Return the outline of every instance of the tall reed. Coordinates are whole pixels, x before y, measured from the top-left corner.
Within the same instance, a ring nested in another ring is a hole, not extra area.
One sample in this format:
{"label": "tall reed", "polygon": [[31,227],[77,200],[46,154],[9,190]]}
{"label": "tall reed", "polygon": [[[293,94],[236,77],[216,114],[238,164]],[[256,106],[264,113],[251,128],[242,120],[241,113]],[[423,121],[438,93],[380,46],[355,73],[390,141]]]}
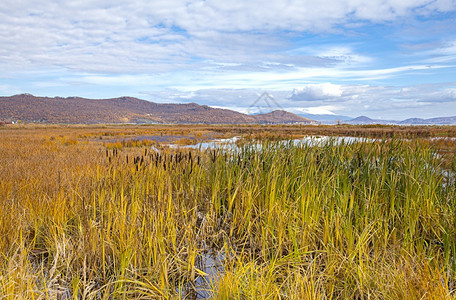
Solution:
{"label": "tall reed", "polygon": [[[332,140],[316,145],[295,145],[292,141],[284,142],[239,143],[237,149],[196,150],[186,149],[157,151],[147,148],[109,148],[99,143],[70,143],[19,133],[2,136],[0,171],[0,295],[6,299],[123,299],[192,298],[205,291],[214,298],[368,299],[454,298],[455,279],[456,193],[453,173],[427,142],[395,140],[342,143]],[[216,271],[206,264],[206,260],[217,261]]]}

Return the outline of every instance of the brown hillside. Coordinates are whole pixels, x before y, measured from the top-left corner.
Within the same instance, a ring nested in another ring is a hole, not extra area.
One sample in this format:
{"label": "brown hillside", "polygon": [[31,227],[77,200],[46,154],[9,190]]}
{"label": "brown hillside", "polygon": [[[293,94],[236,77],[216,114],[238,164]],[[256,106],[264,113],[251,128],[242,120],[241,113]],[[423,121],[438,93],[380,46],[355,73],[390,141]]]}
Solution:
{"label": "brown hillside", "polygon": [[313,120],[303,117],[297,115],[283,110],[275,110],[275,111],[268,113],[263,114],[255,115],[254,116],[259,123],[280,124],[284,124],[303,123],[307,124],[312,122]]}
{"label": "brown hillside", "polygon": [[73,124],[122,123],[181,123],[194,124],[198,123],[213,124],[245,124],[268,123],[285,123],[308,122],[308,119],[283,111],[276,111],[268,114],[252,116],[226,109],[220,109],[194,103],[186,104],[161,104],[130,97],[124,97],[98,100],[75,97],[62,98],[38,97],[28,94],[22,94],[9,97],[0,97],[0,120],[21,120],[27,122],[56,123]]}
{"label": "brown hillside", "polygon": [[224,123],[228,124],[239,123],[256,123],[255,118],[230,110],[211,108],[207,106],[201,106],[193,103],[187,104],[159,104],[131,97],[125,97],[95,100],[76,97],[61,98],[37,97],[27,94],[8,97],[0,97],[0,120],[20,120],[28,122],[59,123],[82,123],[86,124],[101,123],[129,123],[148,122],[171,123]]}

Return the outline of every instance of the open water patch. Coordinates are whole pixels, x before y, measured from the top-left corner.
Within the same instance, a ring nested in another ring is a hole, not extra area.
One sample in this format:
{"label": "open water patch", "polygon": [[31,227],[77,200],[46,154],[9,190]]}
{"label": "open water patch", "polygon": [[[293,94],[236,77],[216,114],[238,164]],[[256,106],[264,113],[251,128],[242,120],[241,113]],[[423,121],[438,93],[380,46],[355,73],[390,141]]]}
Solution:
{"label": "open water patch", "polygon": [[202,299],[212,299],[214,295],[212,291],[217,282],[225,272],[224,265],[225,255],[221,252],[214,252],[212,251],[198,256],[195,267],[202,271],[205,275],[199,275],[191,282],[186,283],[184,286],[179,288],[178,294],[182,295],[182,299],[189,299],[193,300]]}
{"label": "open water patch", "polygon": [[[294,146],[306,145],[309,146],[321,146],[331,142],[336,145],[343,144],[348,144],[360,142],[371,142],[379,140],[377,139],[363,138],[357,137],[341,136],[343,137],[335,136],[304,136],[306,137],[291,140],[291,142]],[[192,145],[188,145],[182,146],[174,144],[167,145],[171,148],[183,148],[198,149],[202,150],[211,149],[238,150],[242,147],[242,144],[249,144],[251,143],[245,139],[245,143],[243,142],[243,138],[239,136],[234,137],[225,139],[217,139],[203,142]],[[261,141],[253,141],[251,144],[256,145],[260,147],[262,143]],[[284,140],[276,142],[279,144],[284,144],[291,143],[287,140]]]}

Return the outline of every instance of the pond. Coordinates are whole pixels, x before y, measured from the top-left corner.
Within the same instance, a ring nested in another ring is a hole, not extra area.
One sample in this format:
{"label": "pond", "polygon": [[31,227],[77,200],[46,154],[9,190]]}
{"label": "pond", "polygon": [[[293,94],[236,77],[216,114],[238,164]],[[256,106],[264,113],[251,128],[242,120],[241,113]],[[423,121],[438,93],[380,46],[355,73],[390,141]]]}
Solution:
{"label": "pond", "polygon": [[[328,141],[332,141],[336,144],[346,143],[345,144],[360,142],[371,142],[377,140],[377,139],[362,138],[358,137],[340,136],[307,136],[297,139],[292,140],[293,144],[297,146],[300,145],[308,145],[315,146],[322,145],[328,142]],[[204,150],[209,149],[218,149],[235,150],[239,149],[237,142],[241,141],[242,137],[237,136],[232,138],[222,139],[217,139],[204,142],[198,143],[194,145],[188,145],[182,146],[174,144],[167,145],[171,148],[187,148]],[[279,143],[288,143],[288,141],[282,141]]]}

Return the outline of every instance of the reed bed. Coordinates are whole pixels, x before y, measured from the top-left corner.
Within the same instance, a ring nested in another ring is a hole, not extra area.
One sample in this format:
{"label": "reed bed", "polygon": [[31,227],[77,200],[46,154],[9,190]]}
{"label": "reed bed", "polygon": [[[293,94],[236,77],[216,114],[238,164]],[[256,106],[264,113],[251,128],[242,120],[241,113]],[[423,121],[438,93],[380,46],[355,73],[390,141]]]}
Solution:
{"label": "reed bed", "polygon": [[204,150],[186,149],[163,149],[156,151],[142,144],[137,147],[119,149],[96,143],[73,142],[71,138],[52,139],[27,133],[4,131],[0,143],[0,299],[195,299],[207,297],[223,299],[455,299],[456,277],[456,185],[455,181],[456,159],[448,162],[428,143],[419,140],[407,141],[398,140],[340,143],[330,140],[315,146],[270,141],[237,143],[237,148]]}

